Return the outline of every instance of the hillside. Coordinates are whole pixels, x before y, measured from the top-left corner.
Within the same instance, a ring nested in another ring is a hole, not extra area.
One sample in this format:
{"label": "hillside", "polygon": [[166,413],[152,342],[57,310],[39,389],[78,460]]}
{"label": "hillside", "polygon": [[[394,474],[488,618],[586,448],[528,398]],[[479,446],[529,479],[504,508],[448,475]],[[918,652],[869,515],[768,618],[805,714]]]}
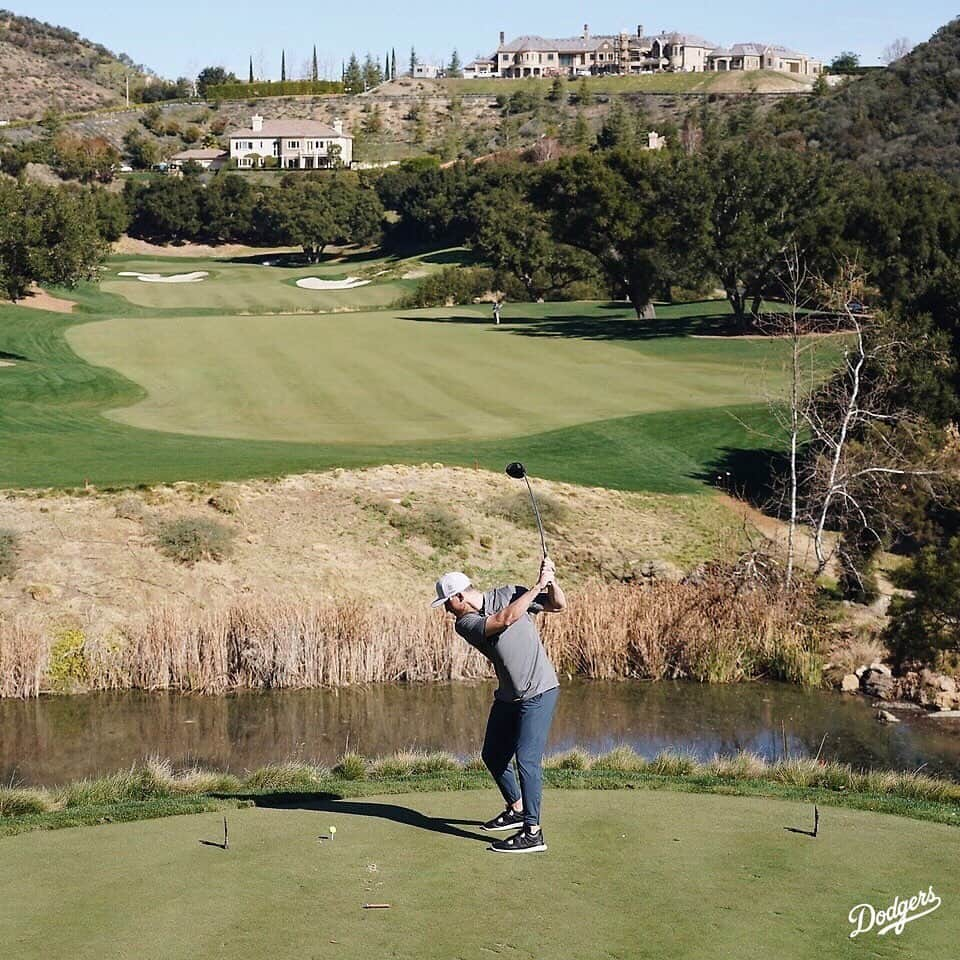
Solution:
{"label": "hillside", "polygon": [[101,45],[88,41],[69,29],[48,24],[29,17],[18,16],[7,10],[0,10],[0,119],[14,120],[40,117],[51,106],[65,112],[85,111],[105,107],[120,102],[126,73],[138,78],[144,71],[123,54],[117,55]]}
{"label": "hillside", "polygon": [[912,52],[883,71],[874,72],[854,82],[848,82],[811,102],[801,118],[801,125],[810,140],[842,158],[855,160],[871,167],[934,169],[942,173],[960,174],[960,19],[955,19],[940,29],[928,42],[918,45]]}

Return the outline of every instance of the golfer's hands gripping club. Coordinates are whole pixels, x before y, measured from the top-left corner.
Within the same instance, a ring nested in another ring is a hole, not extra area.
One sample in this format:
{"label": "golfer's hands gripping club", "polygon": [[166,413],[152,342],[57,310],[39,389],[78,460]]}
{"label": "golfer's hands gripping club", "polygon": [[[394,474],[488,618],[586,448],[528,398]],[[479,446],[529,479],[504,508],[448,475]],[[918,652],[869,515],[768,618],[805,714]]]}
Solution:
{"label": "golfer's hands gripping club", "polygon": [[541,564],[540,575],[538,581],[538,588],[544,589],[555,580],[556,574],[556,570],[554,562],[548,557],[545,556]]}

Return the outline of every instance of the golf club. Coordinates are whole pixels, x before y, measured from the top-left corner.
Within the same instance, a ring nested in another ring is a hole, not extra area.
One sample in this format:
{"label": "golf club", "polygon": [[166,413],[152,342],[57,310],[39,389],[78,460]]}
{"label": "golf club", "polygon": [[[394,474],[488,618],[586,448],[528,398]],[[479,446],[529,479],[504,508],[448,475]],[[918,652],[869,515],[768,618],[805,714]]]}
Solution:
{"label": "golf club", "polygon": [[517,479],[524,479],[526,483],[535,514],[542,547],[542,554],[545,560],[547,553],[543,528],[539,508],[527,475],[525,467],[522,462],[512,462],[505,467],[506,474],[512,478]]}

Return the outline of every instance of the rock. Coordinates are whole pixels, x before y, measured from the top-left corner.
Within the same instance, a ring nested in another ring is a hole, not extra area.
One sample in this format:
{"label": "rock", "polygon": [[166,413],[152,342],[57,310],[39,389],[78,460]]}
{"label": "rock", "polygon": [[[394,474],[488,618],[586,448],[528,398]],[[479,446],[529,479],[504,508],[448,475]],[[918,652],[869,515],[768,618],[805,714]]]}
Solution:
{"label": "rock", "polygon": [[946,710],[931,714],[931,716],[937,719],[960,719],[960,709],[955,710]]}
{"label": "rock", "polygon": [[897,723],[902,722],[894,714],[886,710],[881,709],[877,711],[876,718],[879,721],[885,723]]}
{"label": "rock", "polygon": [[940,675],[938,679],[938,684],[939,690],[949,693],[957,693],[957,684],[954,678],[946,675]]}
{"label": "rock", "polygon": [[923,708],[915,703],[903,700],[896,700],[898,701],[893,701],[888,704],[891,709],[896,709],[900,711],[923,712]]}
{"label": "rock", "polygon": [[887,676],[892,676],[892,671],[889,667],[882,663],[875,660],[869,667],[870,670],[879,672],[884,674]]}
{"label": "rock", "polygon": [[861,678],[860,684],[863,692],[870,696],[885,700],[891,700],[896,699],[897,692],[895,683],[891,675],[870,668]]}
{"label": "rock", "polygon": [[842,678],[841,685],[841,690],[844,692],[857,692],[860,688],[860,681],[856,674],[847,674]]}
{"label": "rock", "polygon": [[854,672],[858,679],[862,677],[864,673],[866,673],[869,668],[865,665],[860,665]]}

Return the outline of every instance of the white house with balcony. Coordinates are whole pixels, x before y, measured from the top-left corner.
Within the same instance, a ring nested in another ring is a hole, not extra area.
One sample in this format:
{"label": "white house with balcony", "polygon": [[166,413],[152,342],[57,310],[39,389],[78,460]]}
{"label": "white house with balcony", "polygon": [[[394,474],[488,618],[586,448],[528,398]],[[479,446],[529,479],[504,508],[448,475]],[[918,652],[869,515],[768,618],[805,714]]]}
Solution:
{"label": "white house with balcony", "polygon": [[274,158],[281,169],[325,169],[352,164],[353,137],[343,131],[343,122],[339,119],[334,119],[332,126],[317,120],[289,119],[265,121],[262,116],[253,115],[250,128],[232,131],[229,135],[229,155],[240,169],[263,167],[268,158]]}

